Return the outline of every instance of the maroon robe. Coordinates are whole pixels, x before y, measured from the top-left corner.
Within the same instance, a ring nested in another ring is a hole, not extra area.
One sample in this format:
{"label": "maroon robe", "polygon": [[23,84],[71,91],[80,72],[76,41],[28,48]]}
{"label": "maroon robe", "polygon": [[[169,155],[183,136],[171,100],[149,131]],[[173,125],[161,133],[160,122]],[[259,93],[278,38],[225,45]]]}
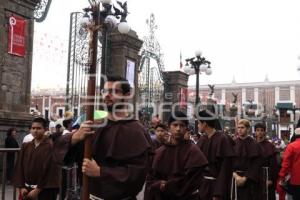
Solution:
{"label": "maroon robe", "polygon": [[[152,168],[149,173],[147,178],[145,191],[145,195],[144,200],[192,200],[193,198],[198,199],[198,195],[197,190],[203,179],[203,168],[207,165],[207,161],[205,157],[199,148],[194,144],[189,141],[184,141],[179,144],[175,146],[164,145],[157,149],[155,153]],[[161,180],[165,180],[166,182],[165,190],[160,192],[160,184]]]}
{"label": "maroon robe", "polygon": [[154,151],[163,145],[163,143],[156,138],[152,140],[152,146]]}
{"label": "maroon robe", "polygon": [[260,158],[261,154],[260,148],[254,139],[249,136],[244,139],[237,138],[235,141],[236,143],[234,147],[235,155],[236,156],[233,161],[233,171],[237,172],[239,175],[247,177],[247,180],[244,186],[237,187],[237,194],[238,200],[259,200],[258,187],[258,183],[260,174],[261,166],[261,162]]}
{"label": "maroon robe", "polygon": [[[234,152],[232,142],[226,135],[221,132],[216,132],[210,139],[206,135],[201,137],[197,144],[202,151],[206,157],[208,161],[208,167],[204,172],[204,179],[199,190],[200,195],[201,199],[206,200],[210,200],[214,197],[218,197],[221,199],[229,199],[230,195],[230,187],[232,175],[232,160],[234,156]],[[214,180],[206,177],[211,177],[216,180]]]}
{"label": "maroon robe", "polygon": [[[100,177],[89,177],[89,190],[90,194],[104,199],[117,200],[128,197],[134,198],[141,190],[143,186],[149,166],[149,153],[151,149],[151,140],[143,126],[135,120],[110,121],[109,119],[107,125],[98,129],[93,140],[92,153],[92,157],[101,168],[101,172]],[[63,140],[59,142],[65,145],[58,145],[58,158],[62,158],[70,149],[72,134],[62,136]],[[68,156],[73,156],[77,153],[74,150],[73,154],[69,152]]]}
{"label": "maroon robe", "polygon": [[52,140],[46,137],[45,137],[37,147],[35,147],[34,140],[27,143],[23,143],[21,150],[18,157],[14,172],[13,183],[15,187],[20,188],[26,188],[25,183],[29,185],[34,185],[43,190],[39,193],[38,200],[51,200],[57,194],[59,186],[60,176],[60,169],[58,165],[53,162],[53,147]]}
{"label": "maroon robe", "polygon": [[[272,185],[268,187],[268,192],[269,200],[275,200],[276,198],[275,194],[275,190],[277,178],[279,172],[279,168],[277,160],[277,154],[275,146],[270,142],[268,140],[264,140],[264,141],[258,143],[261,148],[262,152],[262,167],[268,167],[268,176],[269,176],[268,180],[272,181]],[[259,195],[262,200],[266,200],[266,192],[264,192],[266,188],[264,173],[262,172],[263,175],[260,178],[259,184],[260,184],[259,188],[264,188],[259,190],[259,191],[263,193]]]}

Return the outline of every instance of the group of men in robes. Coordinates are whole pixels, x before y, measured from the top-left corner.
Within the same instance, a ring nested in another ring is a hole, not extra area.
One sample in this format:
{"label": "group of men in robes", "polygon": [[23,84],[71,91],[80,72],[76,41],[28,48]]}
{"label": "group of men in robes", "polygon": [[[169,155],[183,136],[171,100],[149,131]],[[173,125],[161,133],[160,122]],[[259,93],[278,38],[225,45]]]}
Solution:
{"label": "group of men in robes", "polygon": [[[265,145],[261,145],[249,136],[250,124],[246,119],[238,122],[238,138],[234,141],[227,135],[215,129],[216,120],[210,112],[204,110],[199,112],[198,123],[199,131],[204,132],[196,146],[190,139],[188,131],[188,118],[184,113],[177,111],[169,118],[167,127],[163,126],[155,127],[165,130],[166,134],[162,134],[159,141],[156,145],[156,149],[152,148],[152,141],[144,127],[126,111],[126,103],[130,98],[130,85],[126,79],[119,77],[108,77],[101,94],[109,115],[95,131],[93,121],[84,122],[77,131],[66,134],[56,139],[54,144],[50,143],[47,145],[48,161],[60,163],[66,160],[78,160],[82,168],[82,173],[89,177],[89,200],[134,200],[145,184],[144,200],[202,200],[251,199],[255,200],[264,199],[265,191],[260,192],[261,188],[259,184],[273,186],[275,183],[271,175],[265,180],[261,180],[263,168],[266,164],[267,174],[273,174],[269,160],[273,156],[273,152],[262,153],[262,149]],[[51,186],[56,187],[57,182],[53,183],[53,176],[45,174],[44,170],[49,169],[40,163],[35,165],[33,161],[39,159],[43,162],[41,155],[35,157],[35,151],[41,150],[42,142],[49,140],[36,138],[31,143],[31,155],[27,149],[29,145],[22,147],[15,174],[15,184],[27,199],[50,200],[55,198],[39,196],[47,191],[55,193],[56,189],[50,190]],[[92,158],[83,158],[83,142],[86,137],[93,137],[92,152]],[[35,178],[35,172],[39,168],[43,169],[42,179]],[[271,189],[267,191],[271,200],[270,194]],[[49,170],[53,171],[55,167]]]}
{"label": "group of men in robes", "polygon": [[146,200],[165,200],[172,199],[177,200],[181,199],[197,200],[199,196],[199,184],[202,180],[203,170],[208,164],[207,160],[201,150],[187,138],[185,136],[188,124],[188,120],[185,114],[181,112],[176,112],[168,119],[169,135],[165,140],[163,145],[156,149],[154,153],[152,165],[147,177],[144,198]]}
{"label": "group of men in robes", "polygon": [[[168,136],[174,140],[174,132],[173,123],[182,123],[181,137],[173,142],[162,139],[167,137],[159,137],[160,145],[155,151],[152,166],[146,181],[145,200],[179,199],[220,200],[232,199],[241,200],[275,200],[275,189],[278,170],[278,163],[276,159],[276,153],[274,145],[267,140],[266,135],[266,127],[264,123],[255,124],[256,140],[250,136],[250,122],[244,119],[240,120],[237,125],[237,135],[236,140],[221,131],[216,130],[216,126],[217,120],[212,113],[206,110],[201,110],[198,115],[198,127],[202,135],[195,146],[185,135],[187,132],[187,117],[182,113],[177,113],[170,118],[168,123],[169,131]],[[161,125],[158,125],[156,129],[161,131]],[[200,151],[193,149],[196,145]],[[157,147],[157,141],[155,143]]]}
{"label": "group of men in robes", "polygon": [[[51,171],[56,168],[51,165],[44,166],[51,161],[51,163],[62,163],[67,160],[71,160],[80,162],[82,173],[88,177],[89,183],[89,199],[122,200],[131,200],[136,199],[136,195],[141,191],[145,181],[147,173],[149,169],[151,146],[151,140],[143,126],[125,111],[126,103],[130,98],[130,85],[127,80],[121,77],[107,77],[103,90],[101,91],[104,103],[108,112],[108,116],[99,127],[95,131],[93,122],[89,121],[82,123],[80,127],[77,131],[66,134],[56,139],[52,145],[47,138],[42,140],[37,137],[30,143],[26,144],[22,147],[15,171],[14,185],[20,189],[20,199],[57,200],[55,196],[58,191],[49,190],[53,186],[56,190],[59,186],[59,168],[56,173],[48,174],[45,170]],[[93,137],[92,152],[92,158],[83,158],[83,140],[88,136]],[[38,129],[43,129],[45,133],[46,125],[42,124]],[[36,128],[32,126],[30,131],[34,132]],[[44,195],[48,191],[53,195]],[[53,179],[55,176],[55,185]],[[45,141],[50,144],[46,145]]]}
{"label": "group of men in robes", "polygon": [[243,119],[239,121],[237,129],[238,129],[238,136],[235,142],[234,147],[235,157],[233,163],[232,196],[236,199],[270,199],[275,200],[275,193],[276,181],[279,167],[276,158],[276,151],[274,145],[266,139],[266,126],[262,123],[255,124],[256,140],[248,135],[251,128],[249,120]]}

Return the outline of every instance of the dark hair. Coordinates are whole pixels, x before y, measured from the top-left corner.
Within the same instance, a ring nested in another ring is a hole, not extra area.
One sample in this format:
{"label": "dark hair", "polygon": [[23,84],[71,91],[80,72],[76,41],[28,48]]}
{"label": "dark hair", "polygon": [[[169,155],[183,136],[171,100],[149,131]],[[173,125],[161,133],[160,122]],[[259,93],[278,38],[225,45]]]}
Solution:
{"label": "dark hair", "polygon": [[65,119],[64,121],[63,119],[63,124],[64,128],[68,128],[69,124],[73,123],[72,122],[72,119]]}
{"label": "dark hair", "polygon": [[57,129],[61,128],[62,127],[61,124],[58,124],[54,127]]}
{"label": "dark hair", "polygon": [[159,123],[155,126],[155,131],[157,128],[161,128],[165,130],[167,129],[167,126],[165,124]]}
{"label": "dark hair", "polygon": [[168,124],[169,126],[172,122],[177,121],[181,121],[185,123],[187,127],[188,125],[188,119],[186,114],[180,111],[174,111],[176,112],[172,113],[168,120]]}
{"label": "dark hair", "polygon": [[198,116],[198,120],[201,122],[205,122],[209,127],[214,128],[215,128],[217,119],[216,118],[212,113],[210,110],[201,110],[200,112],[199,110]]}
{"label": "dark hair", "polygon": [[264,123],[260,122],[259,122],[255,124],[254,129],[256,132],[256,129],[261,128],[265,131],[266,131],[266,125]]}
{"label": "dark hair", "polygon": [[7,132],[7,136],[12,136],[13,131],[17,131],[16,128],[9,128]]}
{"label": "dark hair", "polygon": [[121,90],[122,88],[122,93],[125,94],[130,92],[130,85],[128,81],[128,80],[120,76],[107,76],[107,82],[120,82]]}
{"label": "dark hair", "polygon": [[33,120],[31,124],[31,127],[33,123],[39,123],[44,127],[42,128],[47,128],[48,126],[47,120],[41,117],[40,117],[33,119]]}

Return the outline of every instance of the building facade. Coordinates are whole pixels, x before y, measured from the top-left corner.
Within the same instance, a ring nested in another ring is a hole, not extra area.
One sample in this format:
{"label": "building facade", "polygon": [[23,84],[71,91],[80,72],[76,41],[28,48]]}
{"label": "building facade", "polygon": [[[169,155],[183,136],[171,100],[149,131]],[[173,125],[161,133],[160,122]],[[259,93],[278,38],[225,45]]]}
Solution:
{"label": "building facade", "polygon": [[[222,117],[226,117],[230,115],[229,112],[230,108],[234,103],[234,95],[236,96],[237,114],[239,118],[244,118],[250,115],[251,109],[248,108],[252,106],[254,113],[251,119],[254,122],[264,120],[264,121],[271,120],[270,129],[274,131],[278,137],[290,137],[289,133],[293,131],[295,125],[299,119],[300,99],[300,80],[298,81],[282,81],[272,82],[268,81],[251,83],[241,83],[219,84],[215,85],[214,89],[214,93],[212,97],[217,103],[223,107]],[[37,112],[49,118],[53,115],[60,117],[62,117],[66,109],[66,99],[63,88],[59,90],[45,90],[33,91],[31,102],[30,110],[32,113]],[[188,108],[187,113],[191,116],[193,112],[195,97],[195,87],[191,86],[187,90]],[[205,104],[209,98],[210,88],[206,85],[201,85],[199,93],[201,99],[201,103]],[[72,110],[76,116],[84,112],[84,106],[74,107]],[[80,97],[80,101],[84,103],[84,97]]]}
{"label": "building facade", "polygon": [[[265,80],[264,82],[244,83],[219,84],[215,85],[213,99],[220,105],[224,106],[224,116],[228,115],[229,110],[233,103],[235,97],[236,95],[236,103],[238,111],[237,113],[240,118],[244,118],[248,116],[252,110],[254,111],[252,119],[255,121],[267,120],[273,118],[276,122],[273,128],[279,137],[290,137],[289,133],[292,133],[296,124],[299,119],[300,97],[300,81],[282,81],[272,82]],[[209,98],[210,88],[206,85],[202,85],[200,88],[200,95],[201,101],[204,105]],[[189,87],[188,98],[192,105],[195,100],[195,87]]]}

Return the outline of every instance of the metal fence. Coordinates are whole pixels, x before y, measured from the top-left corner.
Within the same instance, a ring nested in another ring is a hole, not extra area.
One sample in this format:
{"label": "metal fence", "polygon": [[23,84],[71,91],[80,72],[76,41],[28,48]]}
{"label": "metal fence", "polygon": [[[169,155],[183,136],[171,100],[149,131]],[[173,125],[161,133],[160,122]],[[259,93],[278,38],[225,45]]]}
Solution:
{"label": "metal fence", "polygon": [[[77,170],[77,166],[78,165],[74,164],[70,166],[62,166],[61,169],[61,177],[62,179],[60,181],[61,185],[59,189],[60,189],[58,196],[58,200],[79,200],[80,198],[80,186],[78,183]],[[6,192],[8,192],[6,183],[7,171],[7,153],[13,152],[18,153],[20,150],[20,148],[0,148],[0,156],[2,153],[2,175],[1,196],[1,200],[16,200],[17,198],[17,194],[16,189],[13,185],[12,187],[13,189],[12,193],[6,194]],[[11,189],[11,187],[8,188]]]}
{"label": "metal fence", "polygon": [[[2,195],[1,200],[5,200],[6,185],[6,181],[7,173],[6,175],[7,163],[7,153],[14,152],[16,153],[19,152],[20,148],[0,148],[0,152],[2,155],[2,186],[1,191]],[[13,200],[16,200],[16,189],[17,188],[13,187]]]}

